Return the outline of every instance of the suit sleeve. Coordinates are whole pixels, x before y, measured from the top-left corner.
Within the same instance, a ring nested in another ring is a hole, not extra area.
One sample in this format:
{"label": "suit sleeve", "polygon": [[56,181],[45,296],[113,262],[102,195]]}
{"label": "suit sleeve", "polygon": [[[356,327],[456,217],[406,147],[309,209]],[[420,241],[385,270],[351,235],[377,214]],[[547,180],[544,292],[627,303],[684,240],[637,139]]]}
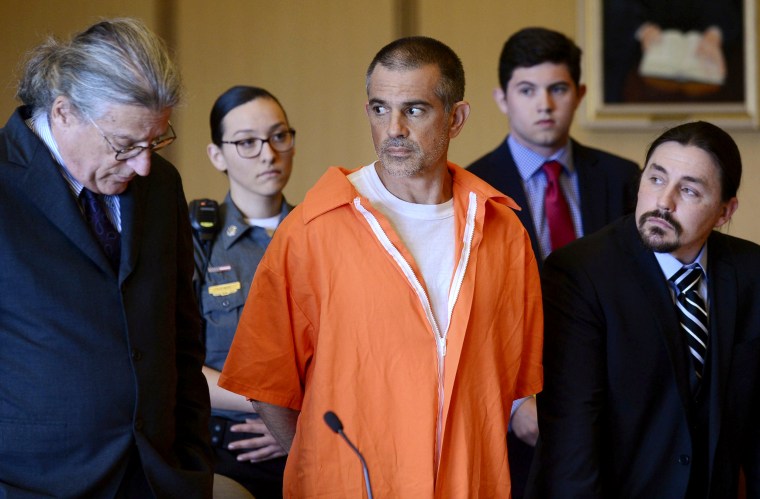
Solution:
{"label": "suit sleeve", "polygon": [[744,447],[745,451],[742,458],[742,468],[744,475],[746,490],[746,497],[750,497],[755,498],[760,497],[760,426],[756,423],[760,418],[760,384],[755,383],[754,387],[751,406],[751,414],[749,421],[754,422],[749,425],[749,432],[744,443]]}
{"label": "suit sleeve", "polygon": [[559,259],[554,252],[546,261],[542,275],[545,324],[544,355],[544,390],[537,396],[540,436],[532,478],[533,497],[570,498],[582,497],[586,498],[603,497],[601,474],[601,427],[606,383],[605,326],[603,317],[595,300],[596,290],[587,275],[569,258]]}
{"label": "suit sleeve", "polygon": [[201,321],[192,280],[194,264],[193,247],[187,204],[180,184],[179,192],[177,221],[179,221],[177,248],[177,262],[176,319],[177,323],[176,352],[176,363],[178,374],[176,421],[177,434],[175,445],[181,468],[190,472],[204,474],[210,479],[212,474],[212,458],[208,424],[210,407],[208,386],[202,373],[204,352],[201,340]]}
{"label": "suit sleeve", "polygon": [[531,246],[530,238],[525,232],[525,249],[526,255],[524,308],[523,312],[526,326],[523,332],[523,348],[521,354],[521,365],[516,386],[515,399],[534,395],[542,390],[543,383],[542,350],[543,336],[542,332],[543,326],[543,317],[541,295],[541,286],[536,258]]}
{"label": "suit sleeve", "polygon": [[624,214],[632,213],[635,212],[639,181],[640,181],[641,171],[636,163],[625,163],[625,173],[624,190],[623,194],[624,198]]}

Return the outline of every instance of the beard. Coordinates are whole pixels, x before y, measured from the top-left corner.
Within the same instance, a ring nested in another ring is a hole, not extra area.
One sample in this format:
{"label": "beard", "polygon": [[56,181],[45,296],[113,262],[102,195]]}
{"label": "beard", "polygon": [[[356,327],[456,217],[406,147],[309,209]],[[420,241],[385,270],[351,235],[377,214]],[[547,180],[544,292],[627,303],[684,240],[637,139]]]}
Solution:
{"label": "beard", "polygon": [[[683,231],[681,224],[673,218],[670,212],[657,210],[643,213],[638,220],[638,229],[643,245],[648,249],[660,253],[670,253],[680,248],[681,244],[680,237]],[[666,239],[666,231],[659,226],[649,227],[645,227],[647,220],[651,218],[659,218],[669,223],[674,228],[674,236],[672,240]]]}
{"label": "beard", "polygon": [[[387,139],[381,143],[377,152],[385,172],[394,177],[414,177],[428,169],[446,154],[449,139],[447,131],[444,130],[437,136],[429,149],[424,151],[417,142],[404,137],[395,137]],[[388,151],[393,148],[404,148],[411,152],[410,156],[403,158],[395,157]]]}
{"label": "beard", "polygon": [[[413,141],[403,138],[390,138],[382,143],[378,152],[378,155],[386,172],[392,176],[399,177],[409,177],[414,176],[421,172],[424,167],[422,154],[419,145]],[[397,158],[387,151],[392,148],[403,148],[409,150],[412,154],[406,158]]]}

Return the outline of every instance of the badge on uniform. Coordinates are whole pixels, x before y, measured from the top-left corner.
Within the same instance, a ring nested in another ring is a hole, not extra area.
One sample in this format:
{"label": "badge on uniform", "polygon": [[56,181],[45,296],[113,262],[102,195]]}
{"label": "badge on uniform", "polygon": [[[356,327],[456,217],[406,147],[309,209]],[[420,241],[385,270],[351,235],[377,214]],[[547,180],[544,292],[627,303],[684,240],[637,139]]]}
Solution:
{"label": "badge on uniform", "polygon": [[223,265],[219,266],[209,266],[207,270],[208,273],[214,273],[230,271],[233,268],[229,265]]}
{"label": "badge on uniform", "polygon": [[233,282],[211,286],[208,287],[208,291],[210,295],[220,297],[229,295],[235,293],[241,289],[241,283],[238,281]]}

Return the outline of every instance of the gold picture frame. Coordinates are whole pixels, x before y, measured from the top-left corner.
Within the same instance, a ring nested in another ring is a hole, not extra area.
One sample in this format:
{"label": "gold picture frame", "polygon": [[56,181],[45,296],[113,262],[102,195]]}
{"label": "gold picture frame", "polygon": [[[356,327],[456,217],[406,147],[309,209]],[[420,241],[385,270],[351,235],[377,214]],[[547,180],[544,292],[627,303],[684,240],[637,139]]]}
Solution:
{"label": "gold picture frame", "polygon": [[[734,76],[731,88],[742,88],[733,99],[715,100],[716,94],[703,98],[699,92],[678,90],[681,94],[675,95],[672,88],[658,89],[662,97],[648,95],[640,100],[635,97],[618,97],[618,92],[613,83],[625,81],[625,89],[635,89],[630,94],[644,94],[636,91],[644,80],[640,66],[631,66],[625,70],[625,80],[619,76],[621,71],[612,71],[610,61],[615,62],[620,44],[610,44],[610,36],[624,36],[604,24],[610,9],[620,4],[620,0],[578,0],[579,28],[577,42],[583,50],[583,70],[588,90],[579,114],[581,125],[591,129],[658,129],[685,121],[706,120],[728,129],[756,129],[760,123],[758,118],[757,83],[757,24],[755,0],[737,0],[740,7],[741,21],[741,46],[726,58],[733,56],[730,62],[742,65],[733,74],[729,65],[728,76]],[[641,80],[631,81],[631,75],[634,71]],[[625,41],[635,35],[626,33]],[[647,79],[645,85],[658,80]],[[629,3],[636,0],[621,0]],[[614,46],[605,48],[605,43]]]}

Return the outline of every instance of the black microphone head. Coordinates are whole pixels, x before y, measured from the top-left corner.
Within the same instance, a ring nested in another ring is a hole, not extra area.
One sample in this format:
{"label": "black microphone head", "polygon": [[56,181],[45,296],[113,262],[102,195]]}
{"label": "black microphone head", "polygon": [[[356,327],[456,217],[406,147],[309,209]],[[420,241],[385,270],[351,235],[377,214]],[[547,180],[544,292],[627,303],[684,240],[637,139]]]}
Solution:
{"label": "black microphone head", "polygon": [[327,411],[324,415],[324,419],[326,423],[335,433],[339,433],[343,430],[343,426],[337,415],[332,411]]}

